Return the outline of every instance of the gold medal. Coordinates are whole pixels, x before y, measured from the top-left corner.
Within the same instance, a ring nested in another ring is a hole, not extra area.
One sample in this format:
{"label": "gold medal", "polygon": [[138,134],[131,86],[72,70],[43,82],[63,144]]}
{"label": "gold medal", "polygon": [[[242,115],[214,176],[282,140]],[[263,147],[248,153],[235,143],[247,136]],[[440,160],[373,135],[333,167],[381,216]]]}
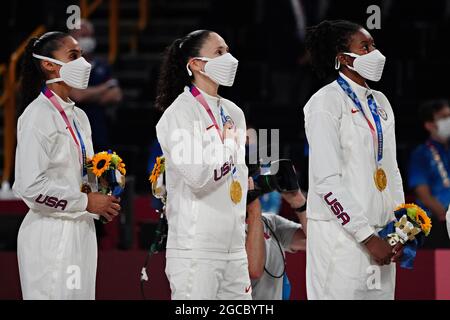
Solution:
{"label": "gold medal", "polygon": [[387,177],[385,171],[381,168],[379,168],[375,171],[374,176],[375,184],[379,191],[383,191],[386,188],[387,184]]}
{"label": "gold medal", "polygon": [[242,189],[240,184],[237,180],[233,180],[230,187],[230,196],[232,201],[236,204],[240,202],[242,198]]}

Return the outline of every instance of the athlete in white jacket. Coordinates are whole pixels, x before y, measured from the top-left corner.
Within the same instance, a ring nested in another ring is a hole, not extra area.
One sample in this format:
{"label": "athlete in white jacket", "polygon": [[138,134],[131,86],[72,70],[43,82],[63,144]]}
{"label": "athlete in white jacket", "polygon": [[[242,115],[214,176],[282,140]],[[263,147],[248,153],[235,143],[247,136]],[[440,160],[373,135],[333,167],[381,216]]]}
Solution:
{"label": "athlete in white jacket", "polygon": [[397,205],[404,203],[402,181],[396,161],[396,148],[393,110],[388,100],[381,92],[369,89],[365,80],[379,81],[384,65],[384,57],[374,47],[373,40],[369,33],[360,26],[346,21],[326,21],[309,30],[308,46],[311,53],[313,65],[320,75],[336,75],[338,79],[327,85],[314,94],[304,108],[306,133],[310,148],[309,161],[309,188],[307,214],[308,221],[307,264],[307,293],[309,299],[393,299],[395,286],[395,261],[402,255],[401,250],[393,250],[388,243],[377,236],[377,232],[394,219],[393,212]]}
{"label": "athlete in white jacket", "polygon": [[219,85],[232,86],[237,67],[237,60],[232,57],[224,40],[217,33],[202,30],[191,33],[182,39],[178,39],[169,47],[161,70],[157,106],[165,111],[156,127],[158,140],[166,158],[167,213],[168,229],[166,272],[172,290],[172,299],[251,299],[251,289],[245,245],[245,215],[248,171],[245,162],[245,135],[246,129],[244,113],[232,102],[217,95]]}
{"label": "athlete in white jacket", "polygon": [[117,199],[93,191],[88,195],[80,191],[82,184],[86,183],[82,165],[86,157],[92,157],[93,153],[90,124],[84,112],[75,106],[68,96],[71,87],[84,88],[89,78],[90,66],[81,56],[81,52],[77,42],[65,33],[57,32],[48,32],[38,39],[33,38],[27,46],[22,73],[22,90],[24,102],[27,107],[18,120],[17,131],[17,142],[14,191],[26,204],[30,209],[20,227],[17,250],[22,293],[24,299],[94,299],[97,258],[97,245],[93,217],[99,217],[89,212],[100,214],[110,221],[118,212],[120,206]]}

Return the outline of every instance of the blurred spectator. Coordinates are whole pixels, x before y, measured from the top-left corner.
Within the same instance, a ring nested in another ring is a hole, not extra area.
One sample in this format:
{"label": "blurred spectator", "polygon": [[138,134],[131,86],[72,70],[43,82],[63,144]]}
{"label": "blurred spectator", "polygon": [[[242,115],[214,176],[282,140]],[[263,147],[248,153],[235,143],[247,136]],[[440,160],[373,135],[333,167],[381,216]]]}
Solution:
{"label": "blurred spectator", "polygon": [[447,235],[445,220],[446,212],[450,202],[450,181],[449,177],[450,167],[450,151],[449,147],[450,129],[450,107],[448,101],[444,100],[434,100],[428,102],[421,106],[420,111],[420,118],[424,127],[428,134],[428,138],[426,142],[418,146],[411,155],[408,174],[409,182],[409,187],[414,191],[420,205],[424,206],[432,219],[433,229],[429,237],[425,243],[425,247],[450,247],[450,242]]}
{"label": "blurred spectator", "polygon": [[117,79],[113,78],[110,65],[105,61],[95,56],[95,52],[96,42],[93,25],[88,20],[82,20],[80,29],[75,29],[69,33],[78,41],[83,52],[83,56],[92,64],[92,68],[88,88],[84,90],[72,90],[71,98],[77,102],[86,113],[90,121],[92,130],[92,137],[95,151],[107,150],[111,148],[109,139],[108,126],[107,108],[117,104],[122,101],[122,93]]}

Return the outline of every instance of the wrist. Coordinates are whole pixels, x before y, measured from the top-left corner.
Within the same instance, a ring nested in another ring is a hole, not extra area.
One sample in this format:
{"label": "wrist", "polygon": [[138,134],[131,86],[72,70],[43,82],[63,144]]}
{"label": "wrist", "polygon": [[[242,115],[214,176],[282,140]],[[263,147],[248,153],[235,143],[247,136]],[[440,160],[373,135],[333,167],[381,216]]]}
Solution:
{"label": "wrist", "polygon": [[361,244],[366,245],[371,241],[369,240],[371,240],[375,237],[375,233],[372,234],[362,241]]}
{"label": "wrist", "polygon": [[304,204],[298,207],[293,207],[291,208],[295,210],[294,211],[298,213],[302,213],[306,211],[307,207],[307,204],[305,200]]}

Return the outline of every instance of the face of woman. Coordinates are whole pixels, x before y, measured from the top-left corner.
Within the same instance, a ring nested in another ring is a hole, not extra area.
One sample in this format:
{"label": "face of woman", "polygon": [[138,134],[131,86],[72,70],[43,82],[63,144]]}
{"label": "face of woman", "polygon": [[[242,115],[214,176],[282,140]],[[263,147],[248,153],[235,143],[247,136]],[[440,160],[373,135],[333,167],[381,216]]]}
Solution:
{"label": "face of woman", "polygon": [[[81,57],[82,53],[81,49],[77,41],[71,36],[68,36],[62,39],[61,38],[61,43],[60,47],[56,50],[52,52],[54,59],[58,60],[62,62],[69,62],[77,59]],[[55,63],[44,60],[41,61],[42,65],[49,78],[54,78],[59,77],[59,71],[61,66]]]}
{"label": "face of woman", "polygon": [[[229,48],[225,41],[221,36],[216,33],[211,33],[207,38],[203,44],[199,52],[199,57],[215,58],[220,56],[229,52]],[[198,59],[194,59],[191,63],[191,71],[203,71],[205,66],[206,62]]]}
{"label": "face of woman", "polygon": [[[354,53],[360,55],[364,55],[370,53],[376,49],[375,43],[373,38],[368,31],[362,28],[360,30],[351,36],[348,46],[349,52]],[[340,54],[340,62],[345,65],[349,64],[349,65],[353,66],[353,61],[355,58],[344,54]]]}

